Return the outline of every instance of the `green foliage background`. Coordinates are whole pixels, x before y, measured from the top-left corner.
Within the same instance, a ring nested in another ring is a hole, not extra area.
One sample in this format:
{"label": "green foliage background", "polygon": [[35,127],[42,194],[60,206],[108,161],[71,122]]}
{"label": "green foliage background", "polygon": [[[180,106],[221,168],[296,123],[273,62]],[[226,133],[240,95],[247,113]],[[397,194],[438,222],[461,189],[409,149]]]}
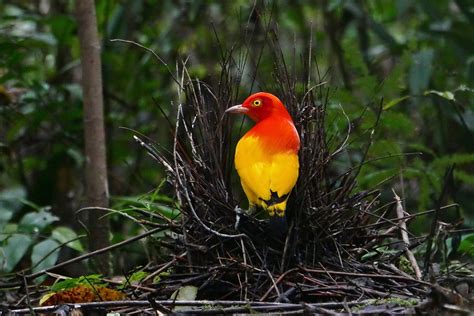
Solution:
{"label": "green foliage background", "polygon": [[[250,49],[248,68],[242,83],[242,100],[252,91],[271,90],[273,61],[265,43],[265,25],[272,19],[280,32],[280,43],[287,58],[299,65],[310,49],[332,91],[328,111],[328,133],[342,140],[349,129],[344,112],[352,122],[348,148],[336,157],[333,166],[339,173],[359,164],[369,139],[374,143],[366,156],[371,162],[364,165],[358,177],[358,191],[382,186],[385,201],[392,200],[391,187],[401,194],[410,213],[436,208],[445,181],[448,191],[441,203],[459,203],[459,208],[443,212],[442,220],[454,222],[462,218],[465,228],[474,228],[474,89],[474,4],[467,0],[414,1],[392,0],[259,1],[254,9],[252,1],[97,0],[97,15],[102,41],[110,190],[115,205],[121,207],[131,205],[130,199],[152,190],[163,180],[164,173],[131,139],[132,132],[119,127],[135,129],[155,140],[166,148],[171,140],[169,128],[158,107],[173,118],[177,101],[176,87],[167,69],[146,52],[131,45],[109,41],[115,38],[133,40],[156,51],[173,70],[176,60],[186,59],[192,76],[211,83],[218,79],[220,50],[234,46]],[[0,6],[0,191],[1,270],[8,272],[22,267],[21,260],[25,255],[34,266],[57,260],[57,246],[71,239],[70,248],[83,251],[76,239],[81,230],[73,223],[71,214],[81,206],[83,157],[81,89],[79,83],[79,51],[72,1],[1,1]],[[155,192],[150,201],[170,212],[169,192],[164,188],[158,197]],[[122,239],[131,232],[114,214],[114,239]],[[430,221],[425,217],[410,226],[417,233],[427,232]],[[445,171],[454,164],[453,179],[444,180]],[[261,52],[256,82],[252,87],[252,76]],[[382,111],[377,127],[372,134],[381,105]],[[143,208],[151,205],[142,199]],[[472,244],[463,243],[472,252]]]}

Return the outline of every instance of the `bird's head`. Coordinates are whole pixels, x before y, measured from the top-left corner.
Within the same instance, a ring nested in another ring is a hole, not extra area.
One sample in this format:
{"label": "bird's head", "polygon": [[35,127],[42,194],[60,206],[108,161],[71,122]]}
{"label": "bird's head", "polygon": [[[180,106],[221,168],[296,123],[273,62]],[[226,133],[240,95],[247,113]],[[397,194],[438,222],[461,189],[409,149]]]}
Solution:
{"label": "bird's head", "polygon": [[290,118],[288,112],[283,104],[278,97],[272,94],[264,92],[258,92],[248,97],[242,104],[233,106],[226,110],[226,113],[240,113],[244,114],[248,116],[253,120],[257,122],[269,117],[273,116],[286,118]]}

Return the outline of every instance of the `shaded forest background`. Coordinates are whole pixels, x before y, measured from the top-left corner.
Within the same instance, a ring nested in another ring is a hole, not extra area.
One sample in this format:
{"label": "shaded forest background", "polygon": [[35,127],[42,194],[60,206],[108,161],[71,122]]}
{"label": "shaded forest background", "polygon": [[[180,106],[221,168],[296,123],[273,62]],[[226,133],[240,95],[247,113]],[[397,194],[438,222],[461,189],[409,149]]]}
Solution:
{"label": "shaded forest background", "polygon": [[[173,119],[180,100],[168,69],[148,52],[133,45],[110,41],[118,38],[136,42],[157,52],[173,72],[175,61],[185,60],[191,76],[214,85],[219,80],[221,54],[232,47],[249,49],[250,53],[240,90],[242,100],[252,92],[263,90],[271,92],[275,84],[272,75],[273,61],[266,42],[266,24],[274,23],[279,32],[280,44],[288,61],[299,67],[310,51],[331,91],[327,111],[327,134],[342,140],[346,137],[350,121],[350,135],[347,148],[332,163],[335,172],[341,173],[362,161],[367,140],[373,143],[367,155],[368,162],[361,168],[354,192],[379,188],[385,202],[393,201],[392,188],[401,194],[406,209],[412,214],[454,203],[459,205],[441,213],[441,220],[450,223],[461,223],[466,232],[448,240],[444,254],[469,260],[474,254],[474,234],[468,233],[474,226],[474,102],[474,6],[469,0],[411,1],[355,1],[348,0],[259,2],[256,7],[248,1],[157,1],[145,0],[123,1],[99,0],[97,4],[98,27],[101,36],[110,202],[111,208],[120,211],[110,215],[113,243],[140,232],[140,226],[123,217],[129,207],[152,209],[172,217],[177,211],[172,190],[166,186],[164,171],[133,141],[131,129],[148,136],[165,148],[171,147],[172,135],[165,114]],[[82,215],[75,212],[84,205],[83,112],[77,31],[73,1],[44,1],[1,1],[0,6],[0,230],[0,271],[7,273],[32,266],[35,272],[54,264],[60,256],[67,257],[86,248],[84,230],[78,222]],[[158,254],[144,244],[118,250],[114,258],[115,271],[125,271]],[[410,230],[419,234],[427,233],[432,221],[416,220],[410,224]],[[236,180],[235,193],[241,196],[242,206],[246,204]],[[382,110],[375,132],[371,131]],[[454,172],[445,176],[452,166]]]}

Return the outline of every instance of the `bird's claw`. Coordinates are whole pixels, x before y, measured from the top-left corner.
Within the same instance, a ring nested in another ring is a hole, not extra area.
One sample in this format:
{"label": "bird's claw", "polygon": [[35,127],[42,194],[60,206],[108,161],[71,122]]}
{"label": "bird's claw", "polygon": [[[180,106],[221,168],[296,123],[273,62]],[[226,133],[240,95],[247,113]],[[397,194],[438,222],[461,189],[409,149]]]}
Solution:
{"label": "bird's claw", "polygon": [[243,213],[242,209],[240,207],[236,206],[234,209],[234,211],[236,215],[236,221],[234,226],[236,231],[237,229],[238,231],[239,223],[240,225],[240,220],[241,216]]}
{"label": "bird's claw", "polygon": [[237,205],[234,209],[234,212],[239,215],[243,213],[243,210],[238,206]]}

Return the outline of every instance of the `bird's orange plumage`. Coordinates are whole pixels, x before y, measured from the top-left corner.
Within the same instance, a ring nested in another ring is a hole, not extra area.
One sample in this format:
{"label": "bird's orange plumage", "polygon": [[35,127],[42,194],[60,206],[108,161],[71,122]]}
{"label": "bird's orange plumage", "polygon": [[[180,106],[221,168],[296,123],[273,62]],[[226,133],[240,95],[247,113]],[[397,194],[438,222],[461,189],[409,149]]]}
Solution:
{"label": "bird's orange plumage", "polygon": [[244,113],[257,123],[238,142],[235,155],[235,165],[240,178],[243,189],[249,201],[250,207],[259,206],[267,210],[270,215],[284,216],[288,197],[297,180],[299,167],[298,154],[300,143],[299,137],[291,117],[281,101],[275,96],[269,93],[259,92],[248,97],[243,104],[232,107],[227,112]]}

